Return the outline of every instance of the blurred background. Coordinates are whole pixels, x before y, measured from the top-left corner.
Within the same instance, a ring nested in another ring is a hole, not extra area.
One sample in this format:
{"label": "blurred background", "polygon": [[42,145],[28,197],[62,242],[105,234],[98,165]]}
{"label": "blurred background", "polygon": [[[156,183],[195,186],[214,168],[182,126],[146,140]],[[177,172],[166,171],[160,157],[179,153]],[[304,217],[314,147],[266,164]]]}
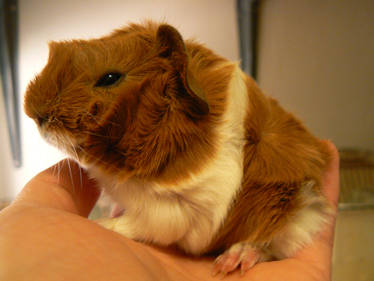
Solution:
{"label": "blurred background", "polygon": [[[243,68],[252,73],[263,90],[277,99],[285,108],[294,113],[319,137],[332,140],[341,152],[341,186],[340,211],[337,225],[333,275],[334,281],[355,281],[374,280],[374,247],[372,243],[374,227],[374,163],[373,159],[374,139],[374,1],[370,0],[187,0],[68,0],[62,1],[36,0],[16,0],[12,12],[17,12],[18,44],[16,67],[18,75],[16,91],[16,105],[19,109],[22,161],[15,167],[11,152],[11,143],[6,116],[9,105],[7,98],[1,92],[0,99],[0,206],[12,200],[32,176],[65,157],[41,139],[35,125],[23,112],[23,97],[27,84],[43,67],[48,59],[48,41],[99,37],[130,22],[146,19],[165,21],[175,26],[185,38],[195,38],[228,59],[243,62]],[[0,79],[7,80],[3,72]],[[1,0],[2,5],[7,1]]]}

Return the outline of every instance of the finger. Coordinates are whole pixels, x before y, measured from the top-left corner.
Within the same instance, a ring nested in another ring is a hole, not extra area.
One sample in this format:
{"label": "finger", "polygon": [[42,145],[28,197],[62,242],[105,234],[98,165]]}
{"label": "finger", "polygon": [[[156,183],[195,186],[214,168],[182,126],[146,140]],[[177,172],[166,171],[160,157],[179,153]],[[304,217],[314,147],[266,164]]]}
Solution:
{"label": "finger", "polygon": [[88,215],[96,202],[100,193],[95,183],[95,181],[89,178],[85,170],[80,167],[75,161],[69,159],[65,159],[40,173],[28,182],[16,200],[14,204],[24,204],[55,208],[85,216],[89,216]]}
{"label": "finger", "polygon": [[329,141],[323,141],[326,145],[331,155],[331,159],[329,163],[326,171],[323,178],[323,191],[325,195],[331,204],[335,207],[337,207],[339,194],[339,154],[337,149],[334,144]]}

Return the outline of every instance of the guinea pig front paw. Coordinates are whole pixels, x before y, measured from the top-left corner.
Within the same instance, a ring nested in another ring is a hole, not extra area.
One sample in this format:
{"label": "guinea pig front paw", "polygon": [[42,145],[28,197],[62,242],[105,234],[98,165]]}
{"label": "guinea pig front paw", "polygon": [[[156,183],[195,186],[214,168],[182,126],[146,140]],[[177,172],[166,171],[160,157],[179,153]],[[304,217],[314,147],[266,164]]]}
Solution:
{"label": "guinea pig front paw", "polygon": [[124,208],[123,208],[119,205],[118,204],[114,204],[112,207],[110,214],[110,218],[115,218],[123,215],[124,213]]}
{"label": "guinea pig front paw", "polygon": [[229,273],[235,270],[240,267],[240,270],[242,275],[251,268],[258,262],[262,261],[262,255],[261,251],[254,248],[247,242],[241,242],[235,244],[228,249],[215,260],[212,275],[215,276],[219,274],[223,277]]}
{"label": "guinea pig front paw", "polygon": [[127,216],[126,215],[122,215],[114,218],[102,218],[95,220],[96,223],[109,230],[111,230],[131,239],[135,239],[138,238],[134,236],[135,231],[134,230],[134,225],[131,224]]}
{"label": "guinea pig front paw", "polygon": [[96,223],[107,229],[111,230],[116,231],[116,226],[118,222],[118,218],[117,217],[115,218],[100,218],[95,220]]}

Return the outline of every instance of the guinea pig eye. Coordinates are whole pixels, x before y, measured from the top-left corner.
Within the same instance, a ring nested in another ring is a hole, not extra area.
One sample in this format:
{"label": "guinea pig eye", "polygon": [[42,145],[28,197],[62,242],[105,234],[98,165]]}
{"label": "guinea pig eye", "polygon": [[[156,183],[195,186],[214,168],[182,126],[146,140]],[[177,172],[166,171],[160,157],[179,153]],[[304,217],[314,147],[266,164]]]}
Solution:
{"label": "guinea pig eye", "polygon": [[95,87],[105,87],[110,86],[116,83],[122,76],[122,74],[120,73],[115,72],[112,72],[104,74],[97,82],[96,81]]}

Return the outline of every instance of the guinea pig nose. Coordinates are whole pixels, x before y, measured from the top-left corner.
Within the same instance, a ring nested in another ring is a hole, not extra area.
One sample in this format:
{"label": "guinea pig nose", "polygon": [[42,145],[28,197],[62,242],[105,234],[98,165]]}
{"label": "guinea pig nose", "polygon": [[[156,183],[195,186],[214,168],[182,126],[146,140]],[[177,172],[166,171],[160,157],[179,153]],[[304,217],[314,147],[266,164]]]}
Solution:
{"label": "guinea pig nose", "polygon": [[39,126],[42,126],[47,120],[47,118],[42,116],[40,116],[36,118],[36,120]]}

